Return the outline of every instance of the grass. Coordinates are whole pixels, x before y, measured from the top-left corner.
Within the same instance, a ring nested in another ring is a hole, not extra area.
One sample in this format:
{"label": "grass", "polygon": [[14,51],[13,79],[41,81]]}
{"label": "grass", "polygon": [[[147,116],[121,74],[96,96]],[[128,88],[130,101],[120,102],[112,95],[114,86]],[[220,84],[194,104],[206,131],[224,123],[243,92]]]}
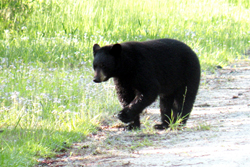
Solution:
{"label": "grass", "polygon": [[181,115],[177,115],[177,118],[174,118],[173,116],[173,112],[171,112],[171,118],[168,118],[169,121],[167,122],[169,125],[169,129],[167,130],[171,130],[174,131],[182,129],[182,128],[184,125],[183,126],[182,121],[189,115],[186,115],[182,117]]}
{"label": "grass", "polygon": [[[179,0],[173,1],[153,0],[129,1],[113,0],[102,1],[94,0],[75,1],[67,0],[60,0],[54,1],[48,0],[30,1],[26,0],[20,1],[22,7],[18,9],[17,4],[5,5],[9,1],[1,0],[0,5],[0,22],[0,124],[0,166],[34,166],[38,157],[51,157],[67,148],[74,142],[83,141],[86,135],[95,131],[101,120],[106,115],[111,115],[120,109],[111,81],[104,84],[93,84],[92,79],[93,73],[91,67],[92,57],[92,47],[95,42],[101,45],[132,40],[141,41],[158,38],[173,38],[183,41],[193,48],[199,57],[203,71],[213,69],[216,65],[224,66],[236,59],[245,58],[244,52],[250,47],[250,33],[249,29],[250,5],[249,0],[219,0],[215,1],[201,0]],[[6,15],[8,10],[10,15]]]}
{"label": "grass", "polygon": [[[37,68],[30,66],[23,67],[19,66],[6,69],[2,75],[5,79],[2,83],[1,95],[1,103],[0,118],[1,122],[0,127],[5,130],[0,135],[1,150],[0,155],[0,164],[8,166],[26,166],[35,162],[35,157],[51,157],[57,152],[64,149],[65,145],[69,145],[73,142],[84,140],[86,135],[94,131],[98,120],[97,118],[105,112],[103,115],[108,114],[112,111],[118,110],[117,103],[114,102],[114,92],[108,89],[103,85],[95,85],[91,81],[91,76],[86,69],[82,71],[77,69],[73,70]],[[20,159],[20,161],[14,159]]]}
{"label": "grass", "polygon": [[[33,12],[23,24],[18,30],[6,30],[0,35],[4,40],[0,51],[13,60],[21,56],[18,54],[11,54],[18,52],[27,56],[22,56],[24,63],[32,61],[42,61],[54,66],[63,62],[62,54],[64,57],[71,56],[66,64],[76,66],[83,62],[91,60],[92,46],[95,42],[102,45],[111,43],[134,40],[139,41],[165,37],[178,39],[185,42],[193,48],[199,55],[203,70],[218,65],[225,65],[236,58],[241,58],[248,47],[250,38],[248,26],[249,20],[249,2],[245,0],[232,1],[228,0],[212,1],[205,0],[201,1],[196,0],[186,1],[179,0],[172,2],[159,0],[139,1],[130,0],[125,2],[119,0],[97,1],[80,1],[60,0],[56,1],[46,0],[40,0],[42,1],[30,3],[33,8]],[[10,48],[6,54],[6,47]]]}

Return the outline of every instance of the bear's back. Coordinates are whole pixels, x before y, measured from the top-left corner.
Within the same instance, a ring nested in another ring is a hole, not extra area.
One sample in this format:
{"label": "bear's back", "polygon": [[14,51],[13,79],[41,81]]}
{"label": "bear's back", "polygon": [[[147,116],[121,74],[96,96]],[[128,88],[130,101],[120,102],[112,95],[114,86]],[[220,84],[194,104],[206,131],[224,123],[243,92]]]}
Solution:
{"label": "bear's back", "polygon": [[200,68],[199,61],[196,55],[191,48],[184,43],[173,39],[156,39],[158,40],[153,40],[142,42],[126,42],[121,44],[123,49],[123,53],[125,56],[129,56],[137,67],[136,73],[140,73],[143,71],[144,75],[146,73],[152,77],[157,79],[160,85],[168,85],[170,89],[182,84],[186,82],[187,78],[192,78],[192,75],[197,75],[197,81],[199,78]]}

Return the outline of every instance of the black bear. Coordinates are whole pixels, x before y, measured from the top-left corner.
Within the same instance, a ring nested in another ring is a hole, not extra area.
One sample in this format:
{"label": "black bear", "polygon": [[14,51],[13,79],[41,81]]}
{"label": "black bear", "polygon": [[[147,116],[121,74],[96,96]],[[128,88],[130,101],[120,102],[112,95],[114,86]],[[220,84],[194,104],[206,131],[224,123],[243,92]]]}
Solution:
{"label": "black bear", "polygon": [[139,116],[145,108],[154,102],[159,94],[160,100],[161,124],[157,124],[153,127],[156,129],[164,129],[168,128],[170,120],[174,122],[179,118],[183,117],[181,124],[185,125],[193,106],[199,86],[200,78],[200,64],[198,58],[192,49],[185,44],[177,40],[171,39],[159,39],[142,42],[127,42],[119,44],[114,44],[101,47],[96,43],[93,47],[93,51],[94,57],[93,66],[95,73],[94,79],[93,81],[97,83],[105,81],[112,77],[113,77],[118,97],[123,109],[119,112],[118,117],[123,123],[130,123],[127,127],[130,130],[140,128],[140,120]]}

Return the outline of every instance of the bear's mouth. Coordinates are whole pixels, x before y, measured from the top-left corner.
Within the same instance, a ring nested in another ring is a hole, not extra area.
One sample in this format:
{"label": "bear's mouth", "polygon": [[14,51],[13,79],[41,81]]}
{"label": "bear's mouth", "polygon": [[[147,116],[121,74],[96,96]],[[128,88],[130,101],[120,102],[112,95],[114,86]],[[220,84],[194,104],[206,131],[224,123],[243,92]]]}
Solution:
{"label": "bear's mouth", "polygon": [[109,78],[106,77],[106,78],[102,80],[98,78],[93,77],[95,78],[92,80],[96,83],[99,83],[107,81]]}
{"label": "bear's mouth", "polygon": [[95,78],[92,80],[96,83],[101,83],[103,81],[98,80]]}
{"label": "bear's mouth", "polygon": [[95,70],[95,75],[93,81],[96,83],[104,82],[108,80],[110,78],[108,77],[104,74],[102,70],[97,70],[96,72]]}

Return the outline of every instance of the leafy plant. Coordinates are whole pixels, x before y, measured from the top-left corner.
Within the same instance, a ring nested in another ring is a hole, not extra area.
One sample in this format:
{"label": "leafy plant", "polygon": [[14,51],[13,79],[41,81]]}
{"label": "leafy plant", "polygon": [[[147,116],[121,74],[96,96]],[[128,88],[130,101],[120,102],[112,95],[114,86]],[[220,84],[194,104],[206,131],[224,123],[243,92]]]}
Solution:
{"label": "leafy plant", "polygon": [[183,126],[182,122],[188,115],[183,116],[179,115],[178,114],[175,118],[172,110],[171,114],[171,118],[170,118],[167,116],[169,120],[167,123],[168,123],[169,127],[169,129],[173,131],[180,130],[184,125]]}

